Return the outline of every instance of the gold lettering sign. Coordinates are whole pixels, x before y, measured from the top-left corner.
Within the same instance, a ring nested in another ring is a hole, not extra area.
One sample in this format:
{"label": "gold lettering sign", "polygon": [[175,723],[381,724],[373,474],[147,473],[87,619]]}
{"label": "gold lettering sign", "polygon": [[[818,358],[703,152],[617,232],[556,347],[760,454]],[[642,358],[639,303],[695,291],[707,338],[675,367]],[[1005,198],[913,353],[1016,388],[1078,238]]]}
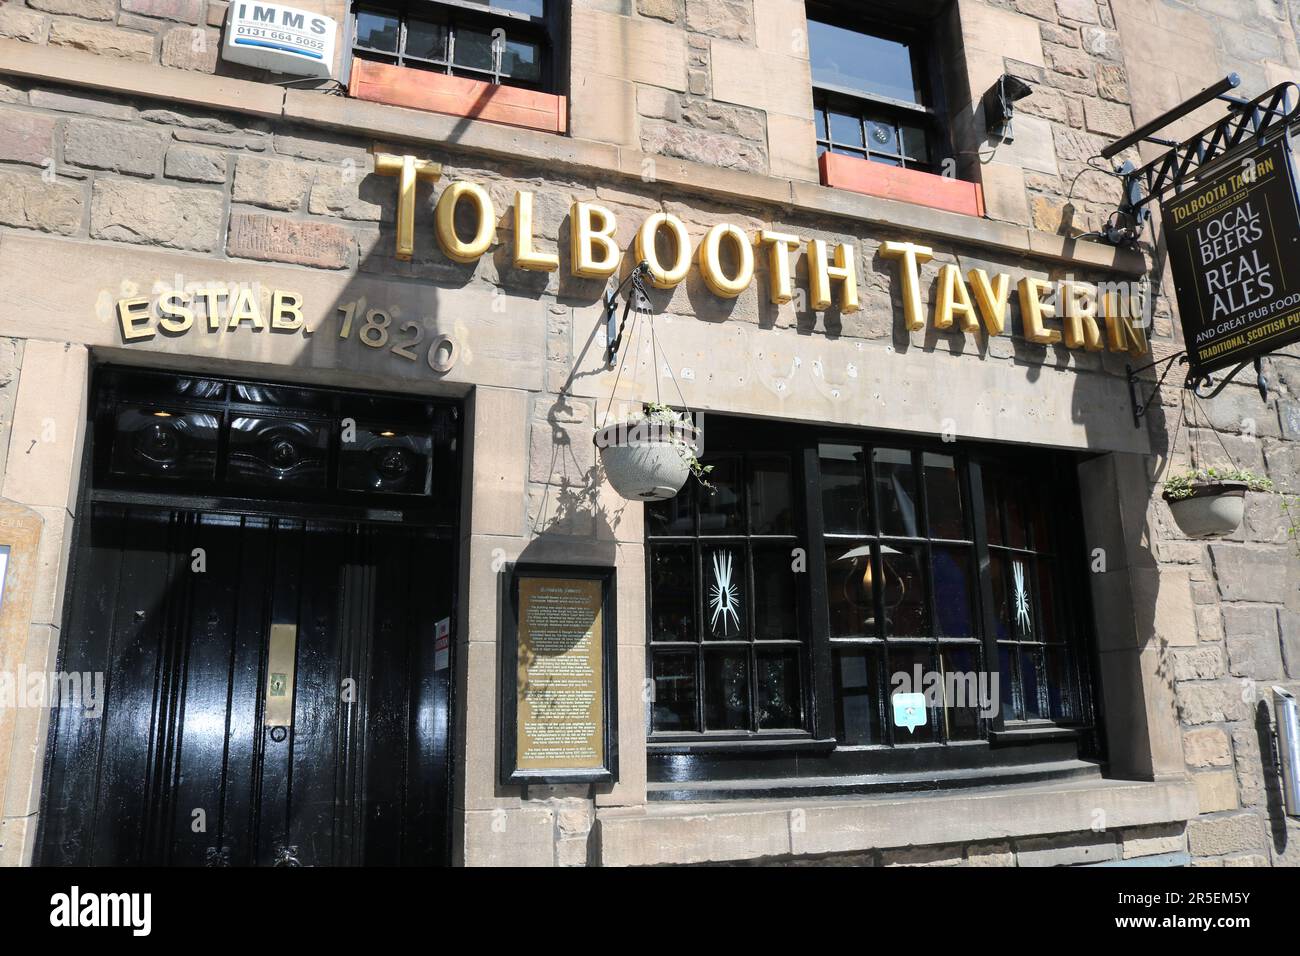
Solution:
{"label": "gold lettering sign", "polygon": [[441,177],[442,168],[440,164],[418,159],[410,155],[399,156],[376,152],[374,156],[375,172],[380,175],[398,177],[398,198],[395,258],[406,261],[412,259],[414,244],[414,213],[416,201],[416,185],[419,178],[434,182]]}
{"label": "gold lettering sign", "polygon": [[614,214],[604,207],[591,203],[574,203],[571,214],[571,253],[572,271],[575,276],[590,278],[608,278],[618,270],[621,259],[621,253],[614,239],[617,224]]}
{"label": "gold lettering sign", "polygon": [[[651,283],[658,289],[672,289],[686,278],[691,262],[690,240],[683,222],[672,214],[660,212],[647,217],[637,235],[635,242],[635,255],[638,262],[645,262],[648,266]],[[670,267],[660,263],[656,242],[659,232],[666,229],[672,240],[675,257]]]}
{"label": "gold lettering sign", "polygon": [[[496,216],[491,198],[483,187],[467,182],[456,182],[446,188],[440,196],[435,209],[435,230],[438,242],[445,255],[453,261],[464,264],[473,263],[489,249],[495,234]],[[456,226],[456,214],[463,200],[472,208],[476,224],[473,238],[467,241],[460,238]]]}
{"label": "gold lettering sign", "polygon": [[1108,347],[1113,352],[1126,352],[1135,357],[1140,357],[1149,353],[1150,349],[1144,326],[1140,320],[1141,310],[1136,307],[1132,296],[1121,291],[1109,290],[1101,297],[1103,313],[1106,321]]}
{"label": "gold lettering sign", "polygon": [[920,292],[919,265],[933,259],[933,250],[929,247],[906,242],[883,242],[880,248],[880,253],[883,258],[900,260],[903,289],[903,299],[905,323],[908,331],[918,331],[924,327],[924,316]]}
{"label": "gold lettering sign", "polygon": [[1005,329],[1010,292],[1010,276],[1002,272],[991,280],[985,269],[971,269],[968,275],[984,324],[988,336],[1002,335]]}
{"label": "gold lettering sign", "polygon": [[[726,298],[735,298],[745,291],[753,280],[755,266],[754,253],[748,237],[739,227],[728,224],[720,224],[710,229],[699,248],[699,264],[705,283],[714,294]],[[722,263],[722,246],[725,241],[732,249],[736,257],[737,269],[734,276],[727,276]]]}
{"label": "gold lettering sign", "polygon": [[522,270],[547,272],[559,270],[559,257],[555,254],[541,252],[535,249],[533,233],[534,228],[533,221],[534,197],[531,191],[517,191],[516,195],[514,224],[515,240],[514,265]]}
{"label": "gold lettering sign", "polygon": [[[1110,296],[1085,283],[1024,277],[1017,284],[1024,336],[1031,343],[1097,351],[1105,347],[1137,356],[1150,351],[1140,309],[1133,308],[1132,296]],[[632,250],[637,260],[647,262],[652,285],[669,290],[684,281],[696,261],[705,284],[718,297],[737,298],[754,282],[755,244],[741,228],[724,222],[711,228],[693,253],[685,223],[669,212],[648,215],[636,232]],[[838,243],[833,250],[823,238],[806,241],[792,234],[761,229],[755,243],[767,254],[770,302],[779,306],[794,302],[794,255],[805,246],[810,310],[823,311],[837,305],[842,313],[860,310],[857,249],[853,243]],[[934,329],[980,335],[1000,336],[1007,331],[1012,276],[973,267],[964,275],[955,263],[940,266],[931,320]],[[435,208],[435,236],[446,257],[463,264],[473,264],[493,246],[498,218],[488,191],[476,184],[458,181],[443,189]],[[572,205],[570,216],[570,272],[578,278],[605,279],[618,274],[624,254],[617,241],[617,220],[611,209],[581,200]],[[397,259],[412,258],[415,193],[417,181],[440,179],[441,165],[413,157],[375,153],[375,172],[398,178]],[[174,335],[188,331],[197,317],[189,302],[177,296],[158,301],[156,323],[148,300],[124,299],[117,306],[124,341],[145,340],[159,331]],[[885,241],[880,244],[880,258],[898,262],[904,320],[908,332],[926,328],[921,267],[935,258],[933,247],[905,241]],[[515,195],[513,263],[519,269],[552,273],[560,268],[559,254],[538,248],[534,230],[534,193],[520,190]],[[241,294],[223,317],[227,328],[265,329],[265,319],[254,302]],[[290,332],[303,326],[291,300],[272,306],[270,329]],[[457,212],[467,206],[473,214],[473,236],[464,240],[456,230]],[[222,327],[212,298],[206,310],[210,331]],[[660,239],[673,251],[661,260]],[[723,249],[728,250],[731,272],[723,264]],[[1059,320],[1061,328],[1048,325],[1048,320]]]}
{"label": "gold lettering sign", "polygon": [[134,297],[117,300],[115,308],[122,340],[126,343],[148,341],[160,332],[171,338],[191,332],[199,312],[206,314],[206,328],[209,333],[234,332],[242,327],[254,332],[299,333],[305,336],[312,331],[305,326],[302,294],[283,290],[265,290],[257,285],[233,285],[229,286],[209,286],[192,291],[170,290],[153,297]]}
{"label": "gold lettering sign", "polygon": [[855,246],[851,244],[839,244],[836,249],[834,266],[828,262],[828,249],[825,241],[818,239],[809,243],[809,277],[811,297],[810,307],[815,311],[824,311],[832,306],[831,284],[833,280],[840,282],[840,312],[853,313],[859,310]]}
{"label": "gold lettering sign", "polygon": [[1084,348],[1090,351],[1096,351],[1102,348],[1101,334],[1096,322],[1097,305],[1094,288],[1085,284],[1069,281],[1061,283],[1059,289],[1063,304],[1063,326],[1065,345],[1072,349]]}
{"label": "gold lettering sign", "polygon": [[1043,301],[1043,296],[1052,290],[1052,285],[1048,281],[1031,277],[1024,277],[1018,285],[1025,339],[1031,342],[1041,344],[1053,344],[1061,341],[1062,335],[1060,331],[1047,328],[1044,323],[1045,318],[1056,317],[1056,308],[1051,302]]}
{"label": "gold lettering sign", "polygon": [[978,333],[979,327],[974,307],[967,287],[961,276],[959,268],[953,264],[945,264],[940,271],[938,298],[935,308],[933,324],[937,329],[950,329],[956,319],[964,333]]}
{"label": "gold lettering sign", "polygon": [[803,245],[802,240],[797,236],[764,230],[760,235],[760,243],[769,249],[770,286],[769,297],[771,302],[776,305],[787,304],[793,300],[793,272],[789,254]]}

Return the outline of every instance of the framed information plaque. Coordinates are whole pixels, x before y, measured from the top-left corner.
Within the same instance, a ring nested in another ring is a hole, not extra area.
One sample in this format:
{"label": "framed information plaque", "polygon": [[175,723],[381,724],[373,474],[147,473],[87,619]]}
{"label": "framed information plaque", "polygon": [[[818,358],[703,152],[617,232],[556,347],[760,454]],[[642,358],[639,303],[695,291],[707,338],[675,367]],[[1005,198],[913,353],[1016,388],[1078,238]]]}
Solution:
{"label": "framed information plaque", "polygon": [[511,567],[501,639],[501,782],[506,785],[615,782],[617,773],[615,570],[611,567],[522,564]]}

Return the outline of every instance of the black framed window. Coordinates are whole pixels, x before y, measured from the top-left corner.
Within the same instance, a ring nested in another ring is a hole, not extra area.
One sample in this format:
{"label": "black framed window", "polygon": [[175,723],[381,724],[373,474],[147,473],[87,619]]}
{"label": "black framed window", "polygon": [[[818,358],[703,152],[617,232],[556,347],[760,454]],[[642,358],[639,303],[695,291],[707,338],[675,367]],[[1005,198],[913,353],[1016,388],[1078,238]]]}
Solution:
{"label": "black framed window", "polygon": [[[828,629],[832,652],[836,739],[843,745],[907,744],[978,739],[983,731],[978,696],[967,693],[966,674],[975,677],[985,671],[978,619],[975,552],[963,482],[963,462],[953,455],[918,449],[825,441],[819,445]],[[962,674],[961,687],[938,686],[935,706],[925,708],[925,722],[905,729],[895,726],[888,711],[893,693],[924,693],[929,674]]]}
{"label": "black framed window", "polygon": [[363,0],[353,5],[353,54],[359,57],[402,66],[547,92],[558,92],[559,74],[558,62],[561,0]]}
{"label": "black framed window", "polygon": [[1052,720],[1068,723],[1078,718],[1081,708],[1075,653],[1068,624],[1070,593],[1062,578],[1062,568],[1052,516],[1043,490],[1007,468],[990,467],[984,470],[985,515],[992,595],[992,618],[1002,678],[1001,710],[1004,721]]}
{"label": "black framed window", "polygon": [[808,663],[800,616],[796,523],[792,461],[790,454],[720,454],[710,458],[712,494],[692,486],[668,503],[646,510],[652,539],[648,555],[650,584],[654,594],[650,612],[651,666],[656,692],[649,714],[651,734],[754,734],[799,732],[805,727],[805,673]]}
{"label": "black framed window", "polygon": [[[1056,761],[1096,754],[1088,605],[1079,588],[1086,577],[1073,457],[1062,453],[927,441],[711,416],[703,461],[714,466],[712,496],[692,484],[675,499],[646,507],[648,667],[654,693],[648,711],[651,779],[691,779],[699,745],[818,747],[820,756],[746,767],[745,772],[812,776],[996,765],[1000,746],[1017,746],[1022,757]],[[916,720],[900,718],[898,694],[922,694]]]}
{"label": "black framed window", "polygon": [[939,173],[946,153],[941,125],[941,99],[937,68],[930,47],[927,27],[895,16],[874,16],[862,10],[862,4],[810,1],[807,5],[809,48],[819,155],[828,151],[905,168]]}
{"label": "black framed window", "polygon": [[177,376],[105,366],[99,373],[100,404],[96,411],[95,463],[96,487],[104,494],[153,494],[200,499],[282,499],[321,507],[372,506],[441,523],[458,507],[454,472],[460,411],[449,402],[203,376]]}

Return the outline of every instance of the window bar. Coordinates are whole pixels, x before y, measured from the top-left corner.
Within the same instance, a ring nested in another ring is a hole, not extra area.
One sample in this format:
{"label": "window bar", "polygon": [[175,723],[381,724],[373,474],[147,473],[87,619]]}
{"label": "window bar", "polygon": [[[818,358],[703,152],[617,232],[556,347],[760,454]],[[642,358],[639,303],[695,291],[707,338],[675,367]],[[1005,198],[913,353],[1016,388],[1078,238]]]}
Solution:
{"label": "window bar", "polygon": [[[990,659],[987,640],[989,632],[985,616],[987,606],[982,587],[985,576],[981,571],[980,560],[981,553],[987,553],[987,542],[982,550],[976,536],[976,530],[984,519],[983,504],[976,508],[971,478],[975,465],[970,455],[963,452],[955,456],[955,465],[958,469],[958,489],[967,502],[964,517],[964,531],[969,541],[970,577],[967,581],[971,598],[971,624],[975,628],[977,676],[981,673],[987,675],[996,664],[996,654]],[[988,740],[989,731],[997,718],[988,718],[981,716],[978,720],[978,734],[980,740]],[[1000,701],[990,700],[990,704],[998,704],[997,711],[1000,715]],[[991,693],[992,688],[987,681],[985,685]]]}
{"label": "window bar", "polygon": [[807,558],[807,573],[811,575],[807,613],[810,622],[808,659],[810,672],[805,681],[811,689],[812,725],[814,736],[820,739],[831,738],[835,732],[835,688],[834,655],[830,637],[824,521],[822,509],[823,496],[818,442],[814,439],[804,446],[802,455],[803,475],[804,512],[806,519],[805,554]]}
{"label": "window bar", "polygon": [[[923,449],[913,449],[911,454],[916,510],[920,520],[918,528],[925,540],[921,548],[923,556],[918,569],[924,578],[923,585],[927,603],[928,637],[933,645],[931,655],[932,667],[936,667],[942,680],[944,676],[945,661],[942,651],[942,636],[939,621],[937,594],[933,571],[934,559],[929,513],[928,492],[925,476],[925,454]],[[947,712],[946,706],[935,707],[936,741],[946,746],[949,742]]]}
{"label": "window bar", "polygon": [[747,644],[746,667],[745,671],[750,684],[749,705],[746,723],[751,734],[758,731],[758,703],[759,691],[757,653],[754,644],[754,570],[750,520],[749,455],[740,455],[735,458],[735,472],[738,531],[746,536],[736,546],[736,551],[744,556],[747,565],[744,576],[746,590],[742,604],[746,616],[744,633],[741,637]]}
{"label": "window bar", "polygon": [[[1007,503],[1009,498],[1006,472],[1000,476],[1001,481],[994,492],[999,531],[1004,547],[997,550],[1003,556],[1004,572],[1002,583],[1003,594],[994,596],[996,602],[1005,599],[1008,584],[1007,575],[1011,570],[1015,552],[1011,545],[1010,526]],[[1021,642],[1013,623],[1008,618],[1008,639],[1011,643],[1008,658],[1010,672],[1004,677],[1011,682],[1012,696],[1013,721],[1023,720],[1025,715],[1023,675],[1020,662]],[[1011,609],[1008,603],[1008,614]]]}
{"label": "window bar", "polygon": [[[996,629],[996,608],[992,587],[991,556],[987,539],[986,502],[981,462],[972,455],[969,460],[965,482],[970,503],[971,532],[973,536],[976,579],[978,595],[979,618],[983,630],[984,666],[989,674],[1000,670],[1000,658]],[[988,722],[990,730],[999,731],[1005,729],[999,693],[995,715]]]}
{"label": "window bar", "polygon": [[[1091,621],[1091,610],[1079,587],[1061,588],[1062,604],[1069,625],[1065,636],[1069,649],[1069,669],[1074,682],[1074,722],[1094,728],[1098,725],[1098,703],[1093,692],[1093,668],[1097,652],[1095,642],[1089,639],[1088,626]],[[1054,538],[1058,543],[1058,580],[1066,580],[1068,563],[1081,564],[1078,580],[1091,580],[1091,571],[1085,539],[1081,529],[1075,528],[1067,535],[1067,530],[1059,516],[1052,514]],[[1080,493],[1077,472],[1059,464],[1055,467],[1056,477],[1055,486],[1067,488],[1077,500]],[[1071,554],[1076,555],[1074,562],[1068,562]]]}
{"label": "window bar", "polygon": [[[1035,619],[1037,623],[1036,639],[1039,646],[1038,653],[1038,691],[1040,716],[1045,715],[1045,719],[1053,719],[1051,711],[1051,697],[1048,685],[1049,672],[1047,646],[1049,636],[1044,629],[1044,617],[1042,576],[1044,572],[1044,563],[1040,553],[1036,551],[1033,559],[1034,567],[1034,590],[1030,596],[1035,608]],[[1056,589],[1053,583],[1052,590],[1054,599]]]}
{"label": "window bar", "polygon": [[[696,733],[706,733],[706,683],[707,675],[705,666],[706,646],[704,639],[705,618],[703,612],[704,591],[703,580],[703,563],[702,544],[698,534],[692,544],[692,573],[695,578],[695,592],[693,598],[695,617],[695,644],[693,650],[696,675],[696,689],[695,702],[697,711],[695,727]],[[696,510],[696,524],[698,532],[698,499],[693,506]]]}
{"label": "window bar", "polygon": [[881,714],[881,743],[894,747],[896,743],[891,714],[889,678],[891,674],[892,649],[886,636],[884,595],[885,585],[883,554],[881,550],[881,522],[874,461],[874,446],[858,445],[862,452],[862,472],[869,513],[867,526],[872,536],[865,541],[870,549],[868,559],[872,568],[873,583],[871,596],[875,627],[873,636],[880,640],[876,664],[878,676],[877,695],[880,699],[878,706]]}

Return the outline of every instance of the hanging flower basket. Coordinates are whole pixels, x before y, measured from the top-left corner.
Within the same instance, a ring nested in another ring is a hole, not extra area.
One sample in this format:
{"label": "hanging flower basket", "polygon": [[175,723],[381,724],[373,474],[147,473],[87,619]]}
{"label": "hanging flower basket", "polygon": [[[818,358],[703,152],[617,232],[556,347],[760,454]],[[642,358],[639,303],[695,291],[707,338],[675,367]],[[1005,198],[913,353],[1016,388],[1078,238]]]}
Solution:
{"label": "hanging flower basket", "polygon": [[698,430],[687,417],[661,405],[648,405],[646,413],[605,427],[597,431],[594,440],[599,449],[607,480],[620,495],[628,500],[659,501],[675,497],[693,473],[707,487],[703,478],[713,467],[701,465],[696,455]]}
{"label": "hanging flower basket", "polygon": [[1189,538],[1211,538],[1228,536],[1240,527],[1244,514],[1246,491],[1266,491],[1271,489],[1272,481],[1247,471],[1237,469],[1225,470],[1210,468],[1200,471],[1188,472],[1171,478],[1164,483],[1163,495],[1180,530]]}

